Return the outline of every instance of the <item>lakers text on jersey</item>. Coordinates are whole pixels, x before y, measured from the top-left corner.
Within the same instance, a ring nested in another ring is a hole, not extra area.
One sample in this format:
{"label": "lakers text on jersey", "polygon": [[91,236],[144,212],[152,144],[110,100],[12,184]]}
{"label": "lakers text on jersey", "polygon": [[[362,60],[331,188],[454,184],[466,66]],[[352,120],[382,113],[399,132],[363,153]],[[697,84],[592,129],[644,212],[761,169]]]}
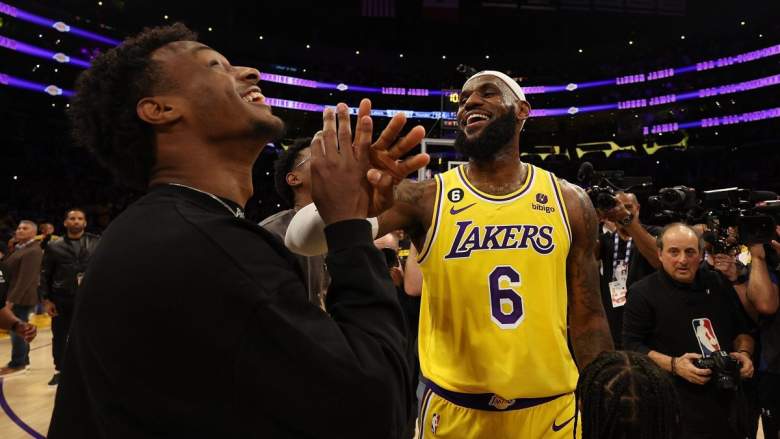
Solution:
{"label": "lakers text on jersey", "polygon": [[528,164],[527,180],[516,192],[500,196],[483,193],[469,182],[463,165],[436,176],[437,192],[432,223],[419,257],[424,276],[419,337],[420,362],[424,377],[445,391],[493,395],[494,406],[508,408],[509,401],[528,398],[545,398],[570,393],[575,389],[578,373],[567,344],[567,303],[566,262],[572,238],[569,223],[558,180],[553,174]]}

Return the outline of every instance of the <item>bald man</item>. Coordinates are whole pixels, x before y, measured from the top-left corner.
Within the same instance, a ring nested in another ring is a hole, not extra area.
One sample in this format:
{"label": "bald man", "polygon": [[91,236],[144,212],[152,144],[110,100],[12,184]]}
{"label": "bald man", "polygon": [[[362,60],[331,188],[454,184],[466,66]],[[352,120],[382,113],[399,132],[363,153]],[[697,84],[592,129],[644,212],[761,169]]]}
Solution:
{"label": "bald man", "polygon": [[724,352],[740,362],[740,379],[749,379],[753,374],[754,340],[750,334],[753,329],[731,284],[714,271],[700,267],[703,250],[703,242],[693,227],[680,223],[675,223],[664,227],[657,237],[657,258],[662,266],[660,270],[631,286],[624,316],[623,344],[626,349],[645,354],[660,367],[670,373],[680,399],[682,439],[736,439],[748,436],[747,419],[732,416],[732,404],[737,404],[737,392],[720,390],[712,370],[697,367],[695,360]]}
{"label": "bald man", "polygon": [[394,206],[379,217],[379,235],[403,228],[417,247],[424,277],[418,349],[426,388],[421,405],[420,430],[438,438],[491,437],[572,438],[577,368],[567,345],[567,321],[577,363],[581,369],[603,351],[613,348],[600,297],[598,266],[595,257],[598,219],[586,193],[549,172],[520,161],[519,138],[531,108],[518,84],[503,73],[486,70],[468,79],[462,88],[457,115],[460,130],[454,147],[470,161],[423,183],[405,182],[399,185]]}

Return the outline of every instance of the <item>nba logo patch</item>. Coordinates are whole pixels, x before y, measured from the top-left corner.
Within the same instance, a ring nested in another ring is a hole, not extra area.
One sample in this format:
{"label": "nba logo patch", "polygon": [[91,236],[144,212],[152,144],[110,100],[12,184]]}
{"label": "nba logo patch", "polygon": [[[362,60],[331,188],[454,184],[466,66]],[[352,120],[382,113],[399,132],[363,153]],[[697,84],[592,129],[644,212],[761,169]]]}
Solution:
{"label": "nba logo patch", "polygon": [[436,413],[435,412],[432,416],[431,423],[431,430],[433,434],[436,434],[438,428],[440,423],[440,415]]}
{"label": "nba logo patch", "polygon": [[697,319],[693,319],[692,322],[694,333],[699,344],[703,356],[709,356],[713,353],[721,350],[712,322],[707,318],[699,318]]}

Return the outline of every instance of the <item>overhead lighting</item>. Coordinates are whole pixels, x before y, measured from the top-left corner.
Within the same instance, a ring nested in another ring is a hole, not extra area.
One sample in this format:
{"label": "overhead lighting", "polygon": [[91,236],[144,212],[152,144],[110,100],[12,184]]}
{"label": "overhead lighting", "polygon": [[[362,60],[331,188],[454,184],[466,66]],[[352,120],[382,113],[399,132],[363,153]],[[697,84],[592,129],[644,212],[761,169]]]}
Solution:
{"label": "overhead lighting", "polygon": [[485,59],[490,59],[490,55],[485,55]]}
{"label": "overhead lighting", "polygon": [[360,53],[359,49],[358,51],[357,49],[355,52],[356,55],[359,55]]}
{"label": "overhead lighting", "polygon": [[38,37],[41,38],[44,36],[41,34],[39,34]]}
{"label": "overhead lighting", "polygon": [[208,27],[208,31],[211,32],[212,32],[213,28],[212,30],[212,27]]}
{"label": "overhead lighting", "polygon": [[741,26],[745,26],[746,24],[746,22],[745,21],[741,21],[740,24]]}
{"label": "overhead lighting", "polygon": [[758,36],[759,38],[763,38],[763,34],[759,34]]}
{"label": "overhead lighting", "polygon": [[681,35],[680,38],[681,40],[685,40],[686,38],[686,36],[685,35]]}
{"label": "overhead lighting", "polygon": [[312,47],[308,44],[306,44],[306,48],[309,49]]}
{"label": "overhead lighting", "polygon": [[13,176],[13,180],[18,180],[18,176]]}
{"label": "overhead lighting", "polygon": [[259,40],[263,40],[264,38],[261,34],[259,37]]}
{"label": "overhead lighting", "polygon": [[103,5],[102,1],[99,1],[97,2],[98,6],[102,6]]}
{"label": "overhead lighting", "polygon": [[633,45],[634,43],[631,39],[628,43],[629,45]]}
{"label": "overhead lighting", "polygon": [[402,52],[400,55],[399,53],[399,58],[403,58],[404,56],[404,55]]}
{"label": "overhead lighting", "polygon": [[440,57],[444,60],[446,60],[446,55],[442,55],[442,57]]}
{"label": "overhead lighting", "polygon": [[583,49],[578,49],[579,54],[580,53],[583,53]]}
{"label": "overhead lighting", "polygon": [[169,19],[169,17],[166,13],[166,15],[164,15],[164,19],[167,20]]}

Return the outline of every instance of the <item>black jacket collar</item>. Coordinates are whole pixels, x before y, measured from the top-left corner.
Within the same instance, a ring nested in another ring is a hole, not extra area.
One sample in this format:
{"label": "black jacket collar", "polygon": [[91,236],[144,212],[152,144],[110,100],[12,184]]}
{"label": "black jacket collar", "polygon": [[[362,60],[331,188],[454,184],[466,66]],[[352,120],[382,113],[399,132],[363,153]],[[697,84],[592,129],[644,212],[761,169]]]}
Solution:
{"label": "black jacket collar", "polygon": [[704,281],[705,275],[703,271],[707,269],[700,265],[693,282],[689,284],[680,282],[675,280],[661,267],[658,271],[661,278],[669,285],[679,290],[695,292],[700,291],[705,291],[707,288]]}
{"label": "black jacket collar", "polygon": [[[217,201],[207,194],[185,187],[167,184],[160,184],[149,189],[149,193],[169,194],[178,198],[184,198],[200,206],[210,210],[219,211],[229,214],[227,209]],[[239,209],[244,210],[244,207],[231,200],[214,195],[233,209]]]}

